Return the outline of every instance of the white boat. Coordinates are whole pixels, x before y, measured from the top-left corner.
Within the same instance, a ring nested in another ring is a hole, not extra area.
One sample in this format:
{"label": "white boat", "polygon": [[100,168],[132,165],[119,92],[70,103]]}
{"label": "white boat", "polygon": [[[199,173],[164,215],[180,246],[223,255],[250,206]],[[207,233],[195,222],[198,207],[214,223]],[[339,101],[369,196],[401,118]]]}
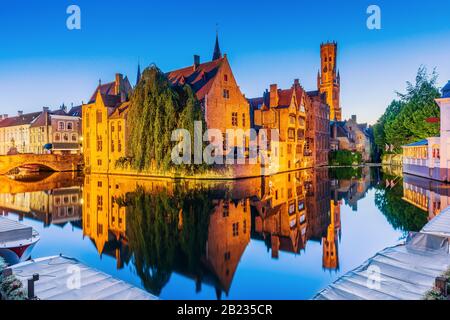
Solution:
{"label": "white boat", "polygon": [[31,253],[35,245],[40,239],[39,233],[31,227],[10,219],[0,216],[0,256],[10,265],[25,261],[31,256]]}

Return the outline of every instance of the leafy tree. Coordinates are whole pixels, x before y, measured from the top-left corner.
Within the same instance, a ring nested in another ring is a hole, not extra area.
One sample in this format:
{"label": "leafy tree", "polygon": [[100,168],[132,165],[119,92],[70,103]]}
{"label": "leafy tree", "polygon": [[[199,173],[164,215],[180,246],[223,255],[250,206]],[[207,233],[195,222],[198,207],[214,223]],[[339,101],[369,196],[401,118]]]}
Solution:
{"label": "leafy tree", "polygon": [[130,99],[129,123],[131,123],[128,142],[131,160],[131,167],[140,171],[152,169],[165,171],[170,170],[181,172],[193,173],[206,169],[206,165],[175,165],[171,159],[171,152],[176,143],[171,141],[172,131],[176,129],[187,129],[191,135],[191,143],[193,147],[194,131],[194,121],[201,121],[206,129],[202,110],[193,90],[186,84],[182,86],[173,86],[163,72],[153,65],[145,70]]}
{"label": "leafy tree", "polygon": [[385,150],[385,144],[393,145],[397,152],[401,151],[401,146],[415,141],[439,134],[439,125],[432,123],[428,123],[426,119],[432,117],[439,117],[439,109],[434,100],[440,96],[439,90],[436,86],[437,74],[434,70],[430,75],[424,66],[420,66],[416,76],[415,83],[407,82],[406,93],[397,93],[400,99],[392,101],[374,127],[374,131],[375,143],[381,150]]}

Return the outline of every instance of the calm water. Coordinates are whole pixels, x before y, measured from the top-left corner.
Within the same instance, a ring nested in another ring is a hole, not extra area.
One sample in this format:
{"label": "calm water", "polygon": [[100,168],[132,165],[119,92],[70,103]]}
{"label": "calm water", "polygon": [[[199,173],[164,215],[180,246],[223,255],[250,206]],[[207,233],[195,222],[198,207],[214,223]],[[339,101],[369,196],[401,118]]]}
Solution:
{"label": "calm water", "polygon": [[59,174],[32,177],[24,181],[12,181],[2,176],[0,183],[0,214],[22,221],[38,230],[42,238],[31,253],[34,258],[62,253],[77,258],[88,265],[131,283],[165,299],[308,299],[343,274],[359,265],[378,251],[403,239],[408,231],[417,231],[449,203],[449,188],[420,178],[398,176],[390,170],[362,168],[331,170],[307,170],[264,178],[224,182],[174,181],[98,175],[75,177],[70,174]]}

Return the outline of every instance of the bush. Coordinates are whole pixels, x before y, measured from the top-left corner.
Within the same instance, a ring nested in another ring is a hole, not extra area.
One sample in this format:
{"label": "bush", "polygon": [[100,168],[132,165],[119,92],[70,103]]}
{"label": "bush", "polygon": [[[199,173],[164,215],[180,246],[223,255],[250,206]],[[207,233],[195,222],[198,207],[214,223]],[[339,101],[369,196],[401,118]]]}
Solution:
{"label": "bush", "polygon": [[329,161],[330,165],[345,166],[357,165],[361,163],[362,163],[362,157],[361,153],[358,152],[354,152],[346,150],[336,150],[338,151],[334,151],[330,152]]}
{"label": "bush", "polygon": [[7,300],[26,300],[26,295],[23,288],[22,282],[17,279],[14,275],[5,277],[2,272],[7,266],[3,259],[0,256],[0,297],[4,298]]}

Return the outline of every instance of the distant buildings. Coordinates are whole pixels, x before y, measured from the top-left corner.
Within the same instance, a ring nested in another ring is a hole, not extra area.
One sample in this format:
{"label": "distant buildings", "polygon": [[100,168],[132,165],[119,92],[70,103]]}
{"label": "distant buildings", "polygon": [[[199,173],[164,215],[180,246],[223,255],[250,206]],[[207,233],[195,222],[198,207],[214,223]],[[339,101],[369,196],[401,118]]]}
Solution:
{"label": "distant buildings", "polygon": [[450,80],[442,91],[442,97],[435,100],[440,108],[440,137],[431,137],[403,146],[403,172],[441,181],[450,182]]}
{"label": "distant buildings", "polygon": [[40,154],[52,152],[58,154],[78,154],[81,150],[81,107],[73,107],[68,112],[64,104],[59,110],[51,111],[45,106],[41,112],[37,112],[25,114],[20,110],[17,116],[10,117],[7,115],[0,116],[0,155],[14,154],[19,153],[29,153]]}
{"label": "distant buildings", "polygon": [[358,124],[356,115],[352,115],[351,119],[344,121],[331,121],[331,137],[330,142],[331,146],[331,150],[335,151],[338,150],[346,150],[354,152],[358,152],[362,155],[362,159],[365,163],[371,161],[373,143],[373,139],[370,131],[366,123],[362,124]]}

